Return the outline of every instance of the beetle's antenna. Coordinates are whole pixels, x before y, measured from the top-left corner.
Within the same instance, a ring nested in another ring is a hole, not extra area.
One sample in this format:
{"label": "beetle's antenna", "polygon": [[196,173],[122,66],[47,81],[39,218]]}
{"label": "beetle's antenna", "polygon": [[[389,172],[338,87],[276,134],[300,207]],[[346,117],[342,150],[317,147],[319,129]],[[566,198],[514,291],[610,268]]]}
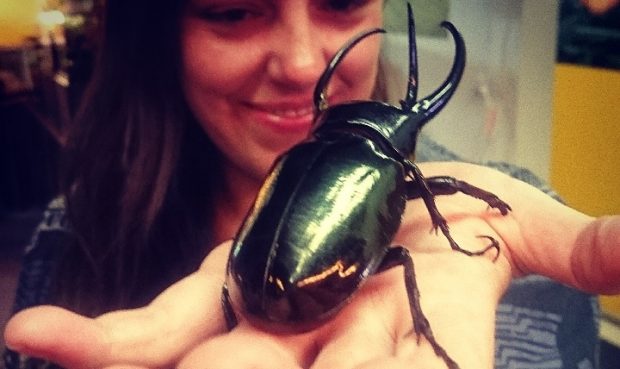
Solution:
{"label": "beetle's antenna", "polygon": [[400,101],[402,110],[411,110],[417,99],[418,79],[418,71],[417,48],[415,33],[415,25],[413,12],[411,4],[407,2],[408,18],[408,27],[409,49],[409,76],[407,90],[405,97],[405,99]]}
{"label": "beetle's antenna", "polygon": [[447,103],[455,91],[464,71],[466,56],[465,44],[463,38],[452,23],[445,21],[440,25],[447,29],[451,34],[455,42],[455,55],[453,64],[450,72],[447,78],[442,85],[426,97],[417,102],[410,110],[413,114],[418,114],[422,116],[418,124],[418,128],[433,118]]}
{"label": "beetle's antenna", "polygon": [[337,53],[333,56],[325,70],[318,81],[314,91],[314,105],[315,113],[325,110],[327,107],[326,91],[328,83],[337,66],[342,60],[345,55],[359,42],[365,38],[373,34],[387,32],[383,29],[379,28],[375,28],[370,30],[364,31],[350,39],[344,46],[339,49]]}

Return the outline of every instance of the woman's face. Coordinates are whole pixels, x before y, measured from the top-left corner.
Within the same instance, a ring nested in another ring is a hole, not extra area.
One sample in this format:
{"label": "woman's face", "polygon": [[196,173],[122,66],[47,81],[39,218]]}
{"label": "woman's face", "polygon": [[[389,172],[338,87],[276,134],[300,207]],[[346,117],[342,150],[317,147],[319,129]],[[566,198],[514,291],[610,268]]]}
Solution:
{"label": "woman's face", "polygon": [[[313,115],[312,95],[317,80],[331,57],[348,40],[360,31],[381,26],[383,0],[189,0],[182,24],[183,87],[189,104],[205,131],[224,155],[228,170],[235,170],[261,181],[276,157],[309,135]],[[377,72],[380,37],[370,37],[356,46],[338,67],[329,84],[328,100],[331,104],[357,99],[368,99],[372,92]]]}

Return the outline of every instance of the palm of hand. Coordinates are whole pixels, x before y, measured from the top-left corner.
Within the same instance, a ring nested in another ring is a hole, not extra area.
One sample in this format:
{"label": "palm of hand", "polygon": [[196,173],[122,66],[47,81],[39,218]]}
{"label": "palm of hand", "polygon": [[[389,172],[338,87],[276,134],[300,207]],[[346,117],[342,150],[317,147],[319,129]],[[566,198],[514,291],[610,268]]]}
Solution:
{"label": "palm of hand", "polygon": [[[395,268],[371,277],[344,308],[331,320],[313,330],[300,333],[282,333],[255,326],[244,320],[231,332],[226,331],[220,303],[220,295],[230,243],[215,249],[206,259],[201,269],[163,292],[153,303],[142,309],[110,313],[95,319],[87,319],[57,308],[41,307],[16,315],[7,328],[7,342],[20,351],[49,359],[70,368],[94,367],[153,368],[176,366],[183,368],[218,367],[236,368],[323,367],[362,368],[442,367],[443,362],[435,356],[428,342],[411,334],[412,324],[401,268]],[[613,260],[620,241],[618,217],[595,220],[557,203],[535,189],[486,168],[455,163],[420,166],[427,175],[449,174],[478,186],[482,179],[485,189],[495,193],[513,207],[514,211],[505,218],[476,200],[461,195],[438,197],[438,207],[448,222],[453,237],[463,247],[474,251],[487,247],[487,239],[479,239],[478,235],[490,236],[500,241],[501,254],[494,263],[492,255],[469,257],[451,250],[443,236],[432,233],[428,213],[419,201],[411,201],[394,244],[406,245],[414,258],[420,288],[422,309],[428,318],[438,341],[462,368],[492,368],[494,316],[496,306],[511,277],[533,272],[541,273],[572,285],[595,291],[617,291],[620,269],[613,261],[602,279],[594,279],[580,256],[594,254],[597,261]],[[59,336],[59,329],[67,333]]]}

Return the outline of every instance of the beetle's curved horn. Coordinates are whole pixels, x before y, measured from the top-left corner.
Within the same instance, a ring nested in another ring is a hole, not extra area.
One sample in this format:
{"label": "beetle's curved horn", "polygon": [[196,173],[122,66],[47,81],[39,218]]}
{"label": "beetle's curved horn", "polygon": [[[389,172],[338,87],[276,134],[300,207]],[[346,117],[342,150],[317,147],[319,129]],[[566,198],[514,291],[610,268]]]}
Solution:
{"label": "beetle's curved horn", "polygon": [[410,3],[407,3],[408,17],[408,27],[409,49],[409,77],[405,99],[401,101],[401,108],[404,110],[411,110],[417,99],[418,79],[418,71],[417,48],[415,33],[415,25],[412,7],[411,7]]}
{"label": "beetle's curved horn", "polygon": [[455,43],[455,55],[453,64],[450,72],[447,78],[442,85],[426,97],[417,102],[410,110],[413,114],[421,115],[417,128],[419,128],[435,116],[447,103],[455,91],[458,84],[462,76],[464,70],[466,59],[466,52],[463,38],[452,23],[445,21],[440,24],[449,31],[454,39]]}
{"label": "beetle's curved horn", "polygon": [[338,51],[332,58],[322,75],[320,77],[315,88],[313,98],[314,96],[314,103],[315,113],[327,109],[327,100],[325,95],[328,83],[337,66],[342,60],[345,55],[360,41],[369,36],[378,33],[385,33],[386,31],[380,28],[375,28],[370,30],[364,31],[355,36],[342,47]]}

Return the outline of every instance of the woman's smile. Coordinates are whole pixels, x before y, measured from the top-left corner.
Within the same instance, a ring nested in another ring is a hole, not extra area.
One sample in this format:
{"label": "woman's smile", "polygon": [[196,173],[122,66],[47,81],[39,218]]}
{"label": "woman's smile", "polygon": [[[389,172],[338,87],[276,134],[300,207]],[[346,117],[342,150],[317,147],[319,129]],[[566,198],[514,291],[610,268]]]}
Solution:
{"label": "woman's smile", "polygon": [[314,109],[310,98],[309,99],[295,100],[279,102],[251,103],[245,103],[244,105],[247,109],[252,119],[257,123],[263,125],[277,133],[291,133],[308,132],[312,123],[314,115]]}

